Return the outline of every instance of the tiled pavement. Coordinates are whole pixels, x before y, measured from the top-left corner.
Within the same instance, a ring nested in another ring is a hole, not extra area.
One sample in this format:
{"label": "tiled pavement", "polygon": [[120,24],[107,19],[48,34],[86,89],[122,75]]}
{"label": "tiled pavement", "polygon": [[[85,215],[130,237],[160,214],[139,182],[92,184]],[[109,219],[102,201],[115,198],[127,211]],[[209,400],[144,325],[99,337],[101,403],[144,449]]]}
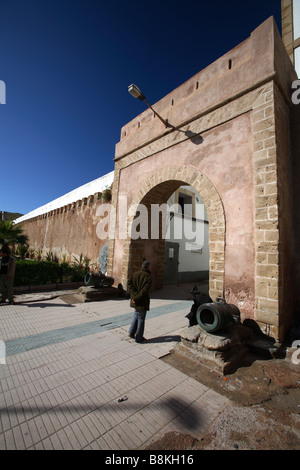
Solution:
{"label": "tiled pavement", "polygon": [[216,416],[231,403],[227,399],[159,359],[172,350],[179,339],[178,333],[188,325],[184,315],[188,312],[191,302],[184,300],[172,300],[159,297],[151,300],[151,309],[147,316],[145,334],[148,343],[136,344],[127,334],[133,311],[125,299],[69,305],[59,297],[0,307],[0,340],[5,343],[6,355],[5,364],[0,364],[0,450],[11,449],[69,449],[140,450],[170,431],[178,431],[199,437]]}

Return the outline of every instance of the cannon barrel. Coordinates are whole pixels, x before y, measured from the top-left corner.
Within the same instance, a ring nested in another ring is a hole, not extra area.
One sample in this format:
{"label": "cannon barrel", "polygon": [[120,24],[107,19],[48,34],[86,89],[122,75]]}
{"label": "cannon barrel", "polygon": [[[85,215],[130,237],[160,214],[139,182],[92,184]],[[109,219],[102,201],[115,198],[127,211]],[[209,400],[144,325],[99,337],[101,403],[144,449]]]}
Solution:
{"label": "cannon barrel", "polygon": [[222,329],[226,329],[233,325],[236,322],[240,322],[240,312],[237,306],[231,304],[227,304],[223,298],[218,297],[216,302],[208,303],[203,304],[198,307],[196,314],[196,319],[201,328],[210,333],[212,333]]}
{"label": "cannon barrel", "polygon": [[86,286],[99,287],[110,287],[112,286],[114,282],[114,278],[106,276],[102,273],[101,272],[97,273],[89,272],[85,275],[85,277],[84,281]]}

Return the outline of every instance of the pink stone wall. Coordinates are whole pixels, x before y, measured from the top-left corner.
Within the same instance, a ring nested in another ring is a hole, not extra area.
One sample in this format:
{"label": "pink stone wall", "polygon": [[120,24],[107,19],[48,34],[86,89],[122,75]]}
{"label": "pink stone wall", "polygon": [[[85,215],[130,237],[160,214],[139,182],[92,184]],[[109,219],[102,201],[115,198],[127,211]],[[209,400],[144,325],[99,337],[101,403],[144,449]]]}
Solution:
{"label": "pink stone wall", "polygon": [[[149,193],[156,187],[159,191],[166,182],[166,168],[174,168],[177,184],[185,183],[193,185],[209,206],[210,220],[210,283],[211,292],[224,294],[228,303],[238,304],[244,318],[253,318],[265,332],[281,339],[286,335],[294,317],[295,297],[293,289],[289,289],[294,279],[296,248],[299,244],[295,236],[294,228],[300,226],[294,203],[298,193],[292,189],[293,168],[299,175],[299,165],[294,162],[299,154],[299,140],[291,127],[292,107],[290,97],[290,86],[296,76],[272,16],[258,27],[249,38],[155,104],[155,110],[175,128],[165,128],[149,109],[144,112],[122,128],[120,142],[116,145],[115,186],[112,204],[117,204],[118,198],[126,195],[129,203],[147,196],[147,188],[139,192],[139,188],[149,187]],[[117,278],[126,279],[134,254],[128,241],[117,240],[109,244],[109,267]],[[220,210],[221,203],[225,220],[214,218],[214,211]],[[291,149],[291,140],[298,147]],[[199,139],[187,138],[192,134]],[[284,306],[287,301],[289,314]],[[168,182],[172,183],[172,171]]]}
{"label": "pink stone wall", "polygon": [[[122,170],[119,185],[119,195],[127,196],[128,205],[130,205],[138,189],[144,185],[151,175],[163,167],[184,165],[199,170],[207,176],[218,192],[224,205],[226,221],[226,265],[225,276],[226,294],[228,301],[233,303],[242,302],[244,311],[247,316],[253,315],[254,299],[255,254],[254,237],[254,196],[252,162],[253,147],[252,142],[252,136],[251,113],[247,113],[234,120],[225,123],[202,134],[203,142],[197,146],[191,140],[187,140],[173,147],[164,150],[148,159],[142,160]],[[123,243],[121,239],[115,243],[116,250],[114,258],[114,275],[121,278],[121,271],[123,252]],[[135,185],[128,185],[130,181],[135,181]]]}
{"label": "pink stone wall", "polygon": [[97,214],[97,210],[101,202],[96,195],[61,208],[33,219],[25,220],[22,224],[24,231],[29,237],[29,246],[33,249],[42,251],[43,256],[51,251],[55,257],[62,262],[64,255],[69,262],[74,262],[74,257],[79,258],[81,254],[89,258],[94,267],[99,265],[98,260],[100,252],[106,241],[98,238],[97,233],[97,228],[100,218]]}
{"label": "pink stone wall", "polygon": [[[274,73],[274,41],[279,35],[275,20],[271,17],[253,31],[250,37],[210,65],[155,104],[155,111],[175,126],[180,126],[213,108],[240,94]],[[161,122],[153,115],[152,111],[148,109],[122,128],[120,141],[116,146],[116,159],[124,156],[133,150],[164,133],[164,129]],[[231,60],[231,68],[228,64]]]}

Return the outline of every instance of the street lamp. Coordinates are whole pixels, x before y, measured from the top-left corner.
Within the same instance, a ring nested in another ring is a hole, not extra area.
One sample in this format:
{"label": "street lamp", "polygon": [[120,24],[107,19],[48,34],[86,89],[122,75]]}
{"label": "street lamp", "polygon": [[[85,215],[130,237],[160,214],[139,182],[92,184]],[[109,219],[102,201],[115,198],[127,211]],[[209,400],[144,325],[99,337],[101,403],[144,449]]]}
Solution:
{"label": "street lamp", "polygon": [[145,102],[146,104],[160,120],[165,126],[166,127],[173,128],[175,127],[168,123],[168,121],[163,119],[152,107],[146,100],[145,96],[138,87],[137,85],[133,84],[132,84],[128,87],[128,91],[133,97]]}

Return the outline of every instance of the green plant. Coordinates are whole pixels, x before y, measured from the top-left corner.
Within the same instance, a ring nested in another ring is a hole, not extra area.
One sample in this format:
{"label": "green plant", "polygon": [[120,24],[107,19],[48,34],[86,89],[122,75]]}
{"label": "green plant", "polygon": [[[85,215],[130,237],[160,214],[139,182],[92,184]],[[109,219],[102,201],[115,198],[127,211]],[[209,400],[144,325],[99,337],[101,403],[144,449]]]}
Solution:
{"label": "green plant", "polygon": [[27,244],[20,245],[19,243],[18,248],[18,253],[22,260],[24,260],[28,251],[28,247],[29,248]]}
{"label": "green plant", "polygon": [[64,263],[67,263],[67,256],[68,255],[64,254],[62,256],[62,261],[60,262]]}
{"label": "green plant", "polygon": [[78,267],[76,268],[88,270],[88,267],[89,269],[91,259],[86,256],[83,256],[82,252],[79,256],[80,257],[73,256],[74,261],[73,262],[73,266]]}
{"label": "green plant", "polygon": [[24,286],[66,282],[83,282],[85,273],[83,268],[78,269],[78,266],[72,266],[67,263],[60,263],[44,260],[40,261],[36,260],[24,260],[16,259],[16,268],[14,282],[14,286]]}
{"label": "green plant", "polygon": [[61,276],[60,266],[55,263],[44,261],[30,260],[16,260],[16,268],[14,281],[14,285],[18,286],[27,285],[32,285],[54,283],[60,282]]}
{"label": "green plant", "polygon": [[22,226],[15,226],[12,221],[6,220],[8,221],[4,221],[0,220],[0,244],[4,245],[5,244],[12,245],[16,243],[22,245],[23,245],[27,244],[28,240],[28,236],[27,235],[23,233],[23,229]]}
{"label": "green plant", "polygon": [[109,202],[111,200],[112,196],[111,192],[111,188],[106,188],[102,193],[101,197],[102,201],[107,202]]}
{"label": "green plant", "polygon": [[82,252],[79,257],[73,256],[74,261],[73,262],[73,266],[77,267],[78,268],[83,268],[84,264],[84,258]]}
{"label": "green plant", "polygon": [[34,259],[36,252],[34,249],[30,248],[28,251],[28,254],[30,259]]}
{"label": "green plant", "polygon": [[45,255],[46,261],[51,262],[53,257],[53,255],[52,251],[48,251],[47,253],[46,251],[46,257]]}
{"label": "green plant", "polygon": [[86,256],[84,258],[84,266],[86,270],[88,270],[90,266],[91,259]]}

